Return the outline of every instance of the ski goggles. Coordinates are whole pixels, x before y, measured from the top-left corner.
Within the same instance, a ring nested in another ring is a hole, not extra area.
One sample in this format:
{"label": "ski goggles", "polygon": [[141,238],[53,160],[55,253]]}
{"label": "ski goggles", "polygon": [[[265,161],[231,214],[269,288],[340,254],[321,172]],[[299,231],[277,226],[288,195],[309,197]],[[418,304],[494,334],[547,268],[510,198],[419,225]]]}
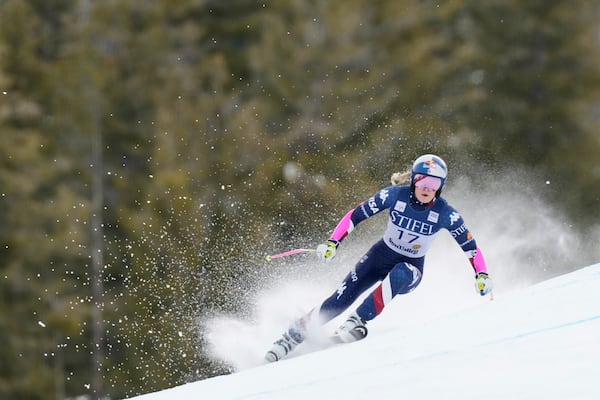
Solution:
{"label": "ski goggles", "polygon": [[436,191],[440,188],[442,183],[441,179],[436,177],[425,175],[417,174],[415,176],[414,183],[415,187],[422,189],[428,189],[432,191]]}

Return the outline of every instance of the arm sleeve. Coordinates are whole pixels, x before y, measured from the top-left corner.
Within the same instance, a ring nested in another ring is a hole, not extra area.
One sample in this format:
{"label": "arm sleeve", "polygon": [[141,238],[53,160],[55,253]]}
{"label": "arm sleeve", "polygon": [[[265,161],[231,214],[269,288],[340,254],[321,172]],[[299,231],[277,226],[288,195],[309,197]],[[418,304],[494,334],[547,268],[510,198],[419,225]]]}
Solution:
{"label": "arm sleeve", "polygon": [[353,230],[355,225],[352,220],[352,216],[356,209],[350,211],[341,219],[329,239],[340,242]]}
{"label": "arm sleeve", "polygon": [[481,273],[479,272],[487,273],[487,265],[485,259],[481,250],[478,246],[473,255],[469,259],[474,270],[476,274]]}

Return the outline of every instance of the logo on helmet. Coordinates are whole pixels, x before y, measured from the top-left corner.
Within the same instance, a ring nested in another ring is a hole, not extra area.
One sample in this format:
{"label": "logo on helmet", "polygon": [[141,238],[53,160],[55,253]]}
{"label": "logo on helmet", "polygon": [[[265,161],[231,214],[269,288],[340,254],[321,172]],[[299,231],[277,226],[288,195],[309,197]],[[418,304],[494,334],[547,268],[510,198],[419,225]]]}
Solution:
{"label": "logo on helmet", "polygon": [[437,171],[443,171],[440,165],[432,159],[429,160],[423,163],[422,167],[427,170],[429,174],[433,175],[437,172],[440,173]]}

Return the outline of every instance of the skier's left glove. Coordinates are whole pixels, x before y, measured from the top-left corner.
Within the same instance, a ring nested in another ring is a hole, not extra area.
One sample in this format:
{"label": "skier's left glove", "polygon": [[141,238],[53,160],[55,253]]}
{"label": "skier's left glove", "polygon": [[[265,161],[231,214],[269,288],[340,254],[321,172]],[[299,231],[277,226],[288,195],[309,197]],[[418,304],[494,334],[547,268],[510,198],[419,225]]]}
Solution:
{"label": "skier's left glove", "polygon": [[338,247],[340,242],[335,240],[329,239],[325,244],[321,244],[317,246],[316,250],[316,254],[319,259],[323,261],[327,262],[331,260],[335,257],[336,253]]}
{"label": "skier's left glove", "polygon": [[493,288],[493,284],[491,280],[486,272],[478,272],[475,277],[475,286],[480,295],[484,296],[491,292]]}

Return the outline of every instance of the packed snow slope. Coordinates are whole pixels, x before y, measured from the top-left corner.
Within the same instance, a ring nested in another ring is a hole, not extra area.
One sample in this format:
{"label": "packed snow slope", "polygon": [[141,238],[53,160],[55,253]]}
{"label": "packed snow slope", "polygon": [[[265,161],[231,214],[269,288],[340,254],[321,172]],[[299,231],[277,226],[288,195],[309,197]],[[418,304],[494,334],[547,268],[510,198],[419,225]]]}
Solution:
{"label": "packed snow slope", "polygon": [[491,302],[488,298],[475,301],[472,306],[435,319],[402,326],[373,326],[368,337],[362,341],[309,352],[305,351],[281,362],[253,367],[229,375],[217,377],[134,398],[140,400],[225,399],[229,400],[358,399],[380,398],[419,399],[551,400],[600,399],[600,263],[534,285],[498,295]]}

